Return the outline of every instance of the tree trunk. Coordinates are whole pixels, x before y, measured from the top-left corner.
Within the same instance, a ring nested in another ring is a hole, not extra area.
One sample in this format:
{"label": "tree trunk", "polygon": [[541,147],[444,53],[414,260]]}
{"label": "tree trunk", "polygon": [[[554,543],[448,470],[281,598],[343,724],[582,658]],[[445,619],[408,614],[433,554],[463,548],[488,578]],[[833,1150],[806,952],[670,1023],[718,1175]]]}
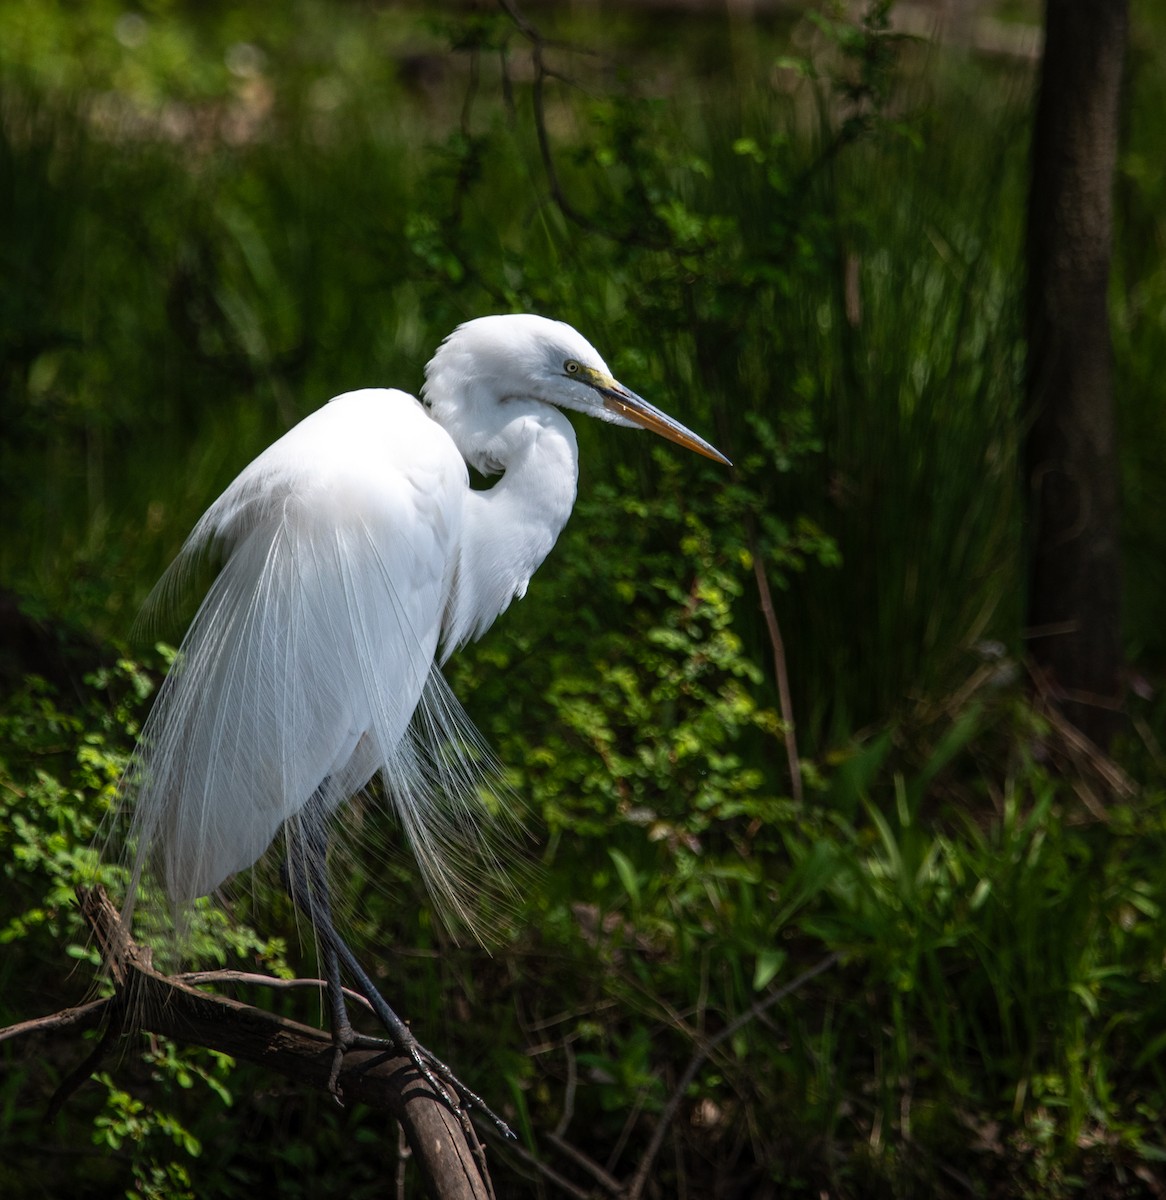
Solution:
{"label": "tree trunk", "polygon": [[1046,39],[1034,128],[1028,220],[1028,415],[1025,454],[1030,550],[1027,636],[1032,659],[1069,719],[1102,747],[1121,725],[1119,487],[1107,298],[1112,232],[1112,188],[1128,19],[1127,0],[1046,0]]}

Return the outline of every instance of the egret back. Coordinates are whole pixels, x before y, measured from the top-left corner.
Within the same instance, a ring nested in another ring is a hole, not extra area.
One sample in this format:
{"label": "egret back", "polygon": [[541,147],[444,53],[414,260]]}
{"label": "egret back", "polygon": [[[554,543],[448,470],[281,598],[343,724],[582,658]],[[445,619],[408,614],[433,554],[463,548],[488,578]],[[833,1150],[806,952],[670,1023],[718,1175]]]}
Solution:
{"label": "egret back", "polygon": [[436,896],[458,908],[462,903],[452,845],[466,840],[459,828],[475,809],[481,759],[472,727],[432,666],[455,565],[468,482],[464,463],[447,435],[403,392],[370,390],[346,394],[311,415],[256,459],[204,515],[162,589],[164,593],[208,549],[223,555],[223,567],[200,607],[143,733],[132,777],[138,873],[152,862],[176,903],[206,894],[260,857],[286,820],[297,815],[319,788],[333,809],[381,770],[396,815]]}

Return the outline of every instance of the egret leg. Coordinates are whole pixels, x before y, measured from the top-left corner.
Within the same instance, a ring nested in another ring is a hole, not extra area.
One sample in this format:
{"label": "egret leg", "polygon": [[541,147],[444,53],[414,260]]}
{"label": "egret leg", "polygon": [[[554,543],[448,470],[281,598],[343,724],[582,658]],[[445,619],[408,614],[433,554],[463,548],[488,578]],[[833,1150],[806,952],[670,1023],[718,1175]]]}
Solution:
{"label": "egret leg", "polygon": [[332,917],[326,870],[328,834],[321,796],[318,792],[292,824],[288,859],[282,866],[283,883],[295,906],[309,918],[317,937],[328,993],[335,1054],[329,1082],[330,1091],[340,1099],[339,1075],[345,1051],[363,1041],[351,1026],[342,986],[342,967],[389,1034],[396,1051],[408,1057],[435,1093],[452,1111],[460,1113],[465,1105],[476,1107],[491,1118],[504,1135],[514,1137],[509,1127],[478,1095],[459,1081],[450,1067],[421,1045],[407,1024],[390,1007],[337,930]]}
{"label": "egret leg", "polygon": [[[329,903],[323,873],[317,863],[323,863],[326,847],[314,848],[312,852],[301,849],[304,843],[314,840],[292,833],[289,855],[281,865],[281,880],[295,907],[306,915],[319,936],[318,922],[322,907],[330,924]],[[330,1013],[330,1025],[334,1047],[334,1056],[328,1086],[337,1101],[343,1103],[339,1077],[345,1052],[355,1044],[357,1036],[349,1018],[344,994],[339,960],[331,942],[326,937],[318,936],[318,948],[321,958]],[[292,854],[298,859],[299,867],[294,870],[290,864]]]}

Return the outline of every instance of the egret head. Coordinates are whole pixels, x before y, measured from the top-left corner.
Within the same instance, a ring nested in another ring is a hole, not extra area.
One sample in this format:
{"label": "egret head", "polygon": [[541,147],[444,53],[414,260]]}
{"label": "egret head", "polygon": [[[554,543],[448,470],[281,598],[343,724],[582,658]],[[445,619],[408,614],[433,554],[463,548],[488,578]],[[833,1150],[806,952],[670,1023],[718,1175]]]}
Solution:
{"label": "egret head", "polygon": [[470,443],[480,440],[463,436],[469,429],[484,431],[498,419],[488,411],[516,400],[531,400],[577,411],[619,425],[645,428],[726,465],[730,461],[711,445],[619,383],[593,346],[569,325],[533,314],[487,316],[464,323],[446,338],[426,368],[426,381],[421,395],[437,420],[453,435],[466,457],[473,461]]}

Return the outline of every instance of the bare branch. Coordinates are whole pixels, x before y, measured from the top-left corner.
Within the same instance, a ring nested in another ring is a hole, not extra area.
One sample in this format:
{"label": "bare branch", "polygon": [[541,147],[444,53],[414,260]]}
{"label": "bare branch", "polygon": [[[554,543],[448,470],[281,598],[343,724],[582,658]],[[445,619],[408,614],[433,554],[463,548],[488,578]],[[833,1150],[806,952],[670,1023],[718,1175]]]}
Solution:
{"label": "bare branch", "polygon": [[566,1131],[574,1115],[574,1106],[577,1081],[577,1072],[575,1056],[569,1040],[565,1040],[563,1046],[567,1061],[567,1076],[562,1115],[551,1137],[561,1138]]}
{"label": "bare branch", "polygon": [[661,1114],[651,1140],[640,1162],[632,1182],[626,1193],[627,1200],[638,1200],[644,1190],[653,1164],[661,1148],[688,1088],[712,1052],[750,1022],[838,962],[841,954],[833,952],[785,986],[764,997],[727,1025],[696,1051],[679,1080]]}
{"label": "bare branch", "polygon": [[546,120],[545,82],[555,80],[574,87],[574,81],[547,63],[545,53],[548,48],[564,48],[576,53],[592,53],[582,48],[571,46],[547,38],[522,14],[514,0],[499,0],[500,6],[529,44],[533,71],[531,92],[535,131],[540,156],[553,203],[566,220],[585,231],[624,245],[635,245],[658,250],[667,249],[667,244],[646,235],[643,231],[630,227],[621,231],[605,226],[574,205],[562,183],[555,162]]}
{"label": "bare branch", "polygon": [[110,1000],[101,999],[73,1008],[66,1009],[56,1013],[18,1023],[0,1030],[0,1042],[21,1037],[66,1029],[74,1029],[81,1031],[96,1027],[104,1019]]}
{"label": "bare branch", "polygon": [[[115,986],[114,997],[0,1030],[0,1040],[44,1031],[93,1027],[106,1015],[111,1022],[99,1046],[58,1090],[60,1104],[95,1067],[111,1041],[124,1029],[138,1029],[216,1051],[272,1069],[298,1083],[327,1091],[335,1047],[329,1034],[234,1000],[197,990],[186,979],[165,977],[151,967],[149,951],[134,942],[120,921],[120,914],[101,888],[77,889],[82,911],[106,957]],[[494,1194],[485,1163],[483,1149],[470,1125],[440,1102],[408,1058],[396,1054],[391,1043],[365,1039],[345,1055],[342,1079],[345,1098],[390,1113],[399,1121],[422,1176],[427,1194],[437,1200],[493,1200]],[[239,976],[269,986],[291,982]]]}
{"label": "bare branch", "polygon": [[578,1186],[560,1174],[519,1143],[511,1141],[504,1144],[507,1152],[514,1155],[563,1192],[575,1200],[592,1200],[593,1193]]}
{"label": "bare branch", "polygon": [[46,1123],[52,1123],[68,1100],[100,1067],[112,1047],[124,1031],[124,1006],[115,1003],[110,1006],[110,1018],[97,1044],[91,1051],[61,1082],[50,1099],[45,1116]]}
{"label": "bare branch", "polygon": [[[210,971],[184,972],[170,977],[173,982],[196,986],[203,986],[228,983],[269,988],[276,990],[286,990],[313,988],[321,991],[327,987],[326,980],[307,978],[286,979],[259,973],[222,969]],[[357,1003],[367,1011],[372,1012],[372,1006],[366,997],[358,991],[345,987],[343,991],[346,1001]]]}
{"label": "bare branch", "polygon": [[547,1141],[568,1158],[590,1174],[606,1191],[615,1196],[620,1196],[623,1192],[623,1185],[597,1162],[565,1140],[559,1133],[553,1132],[547,1135]]}
{"label": "bare branch", "polygon": [[755,530],[750,522],[749,541],[762,612],[765,620],[773,654],[775,674],[778,688],[788,766],[790,775],[792,798],[800,804],[803,795],[800,765],[784,645],[768,579]]}

